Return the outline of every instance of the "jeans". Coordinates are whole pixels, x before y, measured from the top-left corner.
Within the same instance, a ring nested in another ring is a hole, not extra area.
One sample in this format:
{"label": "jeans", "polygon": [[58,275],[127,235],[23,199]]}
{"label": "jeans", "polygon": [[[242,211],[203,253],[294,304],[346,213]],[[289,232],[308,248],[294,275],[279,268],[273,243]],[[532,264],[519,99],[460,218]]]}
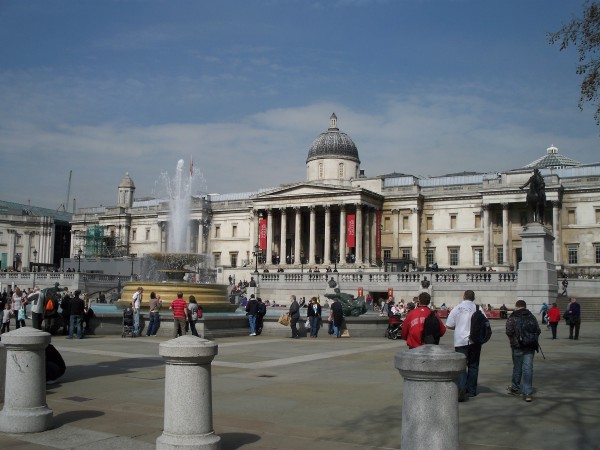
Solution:
{"label": "jeans", "polygon": [[556,339],[557,335],[557,328],[558,322],[550,322],[549,324],[551,328],[552,332],[552,338],[555,339]]}
{"label": "jeans", "polygon": [[139,326],[140,316],[140,312],[139,308],[135,310],[134,317],[134,334],[135,336],[139,336]]}
{"label": "jeans", "polygon": [[149,322],[147,331],[146,335],[149,336],[155,336],[160,326],[160,317],[158,312],[150,312],[149,315]]}
{"label": "jeans", "polygon": [[512,386],[513,390],[520,390],[523,395],[531,395],[533,392],[532,382],[533,376],[533,360],[535,351],[530,349],[526,349],[512,348],[513,369],[512,380]]}
{"label": "jeans", "polygon": [[343,325],[343,321],[338,324],[340,325],[336,326],[335,321],[332,321],[333,331],[333,335],[339,338],[341,335]]}
{"label": "jeans", "polygon": [[42,330],[42,328],[43,314],[32,312],[32,324],[33,328],[40,330]]}
{"label": "jeans", "polygon": [[319,317],[317,316],[311,316],[310,318],[309,316],[310,327],[311,325],[310,332],[310,336],[315,336],[315,338],[318,334],[319,328]]}
{"label": "jeans", "polygon": [[255,334],[256,332],[256,315],[249,315],[248,318],[249,318],[250,332],[251,334]]}
{"label": "jeans", "polygon": [[472,344],[465,346],[455,347],[455,351],[464,354],[467,359],[466,370],[460,373],[458,379],[458,385],[459,393],[466,393],[472,396],[477,395],[477,385],[481,348],[481,344]]}
{"label": "jeans", "polygon": [[73,337],[74,328],[77,328],[77,335],[78,339],[84,338],[83,337],[83,330],[81,320],[81,316],[79,315],[72,315],[71,314],[69,323],[70,321],[69,333],[68,337],[71,338]]}
{"label": "jeans", "polygon": [[193,336],[198,336],[198,333],[196,329],[196,321],[190,319],[188,321],[189,323],[189,327],[191,331]]}

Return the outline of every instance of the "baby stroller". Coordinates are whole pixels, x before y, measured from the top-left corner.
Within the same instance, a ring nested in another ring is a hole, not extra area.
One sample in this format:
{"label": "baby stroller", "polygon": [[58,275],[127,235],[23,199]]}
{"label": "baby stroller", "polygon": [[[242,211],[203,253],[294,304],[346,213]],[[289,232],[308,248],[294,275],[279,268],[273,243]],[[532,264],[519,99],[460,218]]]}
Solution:
{"label": "baby stroller", "polygon": [[128,307],[123,312],[123,327],[122,336],[123,338],[127,336],[131,337],[135,337],[134,328],[134,316],[132,308]]}
{"label": "baby stroller", "polygon": [[387,328],[384,336],[390,339],[396,340],[401,337],[402,325],[403,321],[401,315],[391,315],[388,320],[388,328]]}

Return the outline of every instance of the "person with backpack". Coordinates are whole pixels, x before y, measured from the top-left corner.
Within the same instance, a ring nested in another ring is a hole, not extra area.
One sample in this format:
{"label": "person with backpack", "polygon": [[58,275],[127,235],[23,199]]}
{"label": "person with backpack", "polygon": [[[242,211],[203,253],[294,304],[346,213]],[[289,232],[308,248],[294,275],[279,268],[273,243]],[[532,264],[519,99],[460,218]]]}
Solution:
{"label": "person with backpack", "polygon": [[445,333],[446,327],[436,313],[429,308],[431,297],[429,293],[425,292],[420,292],[418,299],[419,306],[409,312],[404,320],[401,335],[402,339],[407,340],[407,346],[411,349],[427,344],[439,344],[440,339]]}
{"label": "person with backpack", "polygon": [[[455,351],[466,355],[466,369],[460,373],[457,381],[459,393],[458,401],[463,402],[477,395],[477,386],[480,357],[483,339],[475,337],[475,334],[480,334],[481,330],[474,331],[473,337],[471,333],[472,327],[472,318],[476,312],[484,317],[483,313],[475,303],[475,295],[473,290],[465,290],[462,302],[451,310],[446,321],[446,327],[455,330],[454,337],[454,343]],[[479,321],[476,321],[479,329]]]}
{"label": "person with backpack", "polygon": [[508,394],[515,396],[522,396],[526,402],[531,402],[533,399],[532,395],[533,391],[532,380],[533,382],[533,361],[535,352],[539,350],[538,338],[541,331],[536,318],[526,307],[526,302],[523,300],[518,300],[515,305],[515,310],[509,317],[506,324],[506,333],[509,339],[512,352],[513,368],[511,385],[507,386]]}

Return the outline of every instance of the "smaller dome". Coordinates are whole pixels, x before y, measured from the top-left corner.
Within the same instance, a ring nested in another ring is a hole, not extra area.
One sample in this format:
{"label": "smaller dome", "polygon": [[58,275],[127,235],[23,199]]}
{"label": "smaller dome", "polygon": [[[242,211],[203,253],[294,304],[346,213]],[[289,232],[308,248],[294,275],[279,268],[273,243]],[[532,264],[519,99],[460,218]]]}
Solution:
{"label": "smaller dome", "polygon": [[337,117],[334,112],[330,117],[330,126],[328,130],[322,133],[315,139],[310,148],[307,159],[307,163],[313,160],[325,158],[341,158],[351,160],[360,163],[357,147],[352,140],[346,133],[340,132],[337,126]]}
{"label": "smaller dome", "polygon": [[135,189],[135,185],[128,172],[127,172],[121,180],[118,187],[121,188],[128,188]]}
{"label": "smaller dome", "polygon": [[530,163],[525,166],[527,168],[556,168],[574,167],[582,165],[579,162],[558,153],[558,148],[552,145],[547,149],[547,154],[540,158]]}

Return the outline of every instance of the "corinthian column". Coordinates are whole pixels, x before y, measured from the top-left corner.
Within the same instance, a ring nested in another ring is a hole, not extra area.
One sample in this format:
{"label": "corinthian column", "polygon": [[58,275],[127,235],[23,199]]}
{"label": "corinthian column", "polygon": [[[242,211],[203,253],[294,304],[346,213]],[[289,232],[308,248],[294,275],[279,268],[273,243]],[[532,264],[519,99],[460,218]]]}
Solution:
{"label": "corinthian column", "polygon": [[339,241],[340,243],[339,247],[340,261],[345,263],[346,261],[346,214],[345,205],[340,205],[340,237]]}
{"label": "corinthian column", "polygon": [[271,265],[272,261],[272,254],[273,232],[273,211],[270,207],[267,211],[267,248],[266,263]]}
{"label": "corinthian column", "polygon": [[324,254],[323,263],[327,264],[331,263],[330,251],[331,229],[331,210],[330,205],[325,205],[325,234],[324,241],[325,239],[324,248]]}
{"label": "corinthian column", "polygon": [[281,225],[280,248],[280,263],[287,264],[286,257],[286,236],[287,232],[286,213],[286,209],[285,207],[281,209]]}
{"label": "corinthian column", "polygon": [[298,264],[302,262],[300,261],[301,257],[301,207],[295,207],[295,228],[294,233],[295,237],[294,256],[294,264]]}
{"label": "corinthian column", "polygon": [[511,260],[510,255],[509,242],[510,244],[510,235],[509,212],[509,203],[502,203],[502,215],[503,223],[502,234],[503,252],[504,264],[510,264]]}
{"label": "corinthian column", "polygon": [[490,206],[489,204],[482,205],[483,215],[483,260],[484,258],[483,264],[487,266],[491,264],[490,255],[490,217],[489,210]]}
{"label": "corinthian column", "polygon": [[363,263],[363,249],[362,245],[363,235],[363,228],[362,205],[357,203],[356,208],[356,222],[355,226],[356,230],[355,229],[356,238],[355,236],[356,242],[356,256],[355,261],[358,265]]}
{"label": "corinthian column", "polygon": [[316,262],[315,257],[315,250],[316,246],[315,244],[316,234],[315,236],[316,230],[316,216],[315,205],[310,206],[310,216],[309,239],[309,265],[315,265]]}
{"label": "corinthian column", "polygon": [[562,264],[561,251],[561,232],[560,215],[561,203],[557,201],[552,201],[553,226],[553,234],[555,239],[554,244],[554,259],[556,264]]}

